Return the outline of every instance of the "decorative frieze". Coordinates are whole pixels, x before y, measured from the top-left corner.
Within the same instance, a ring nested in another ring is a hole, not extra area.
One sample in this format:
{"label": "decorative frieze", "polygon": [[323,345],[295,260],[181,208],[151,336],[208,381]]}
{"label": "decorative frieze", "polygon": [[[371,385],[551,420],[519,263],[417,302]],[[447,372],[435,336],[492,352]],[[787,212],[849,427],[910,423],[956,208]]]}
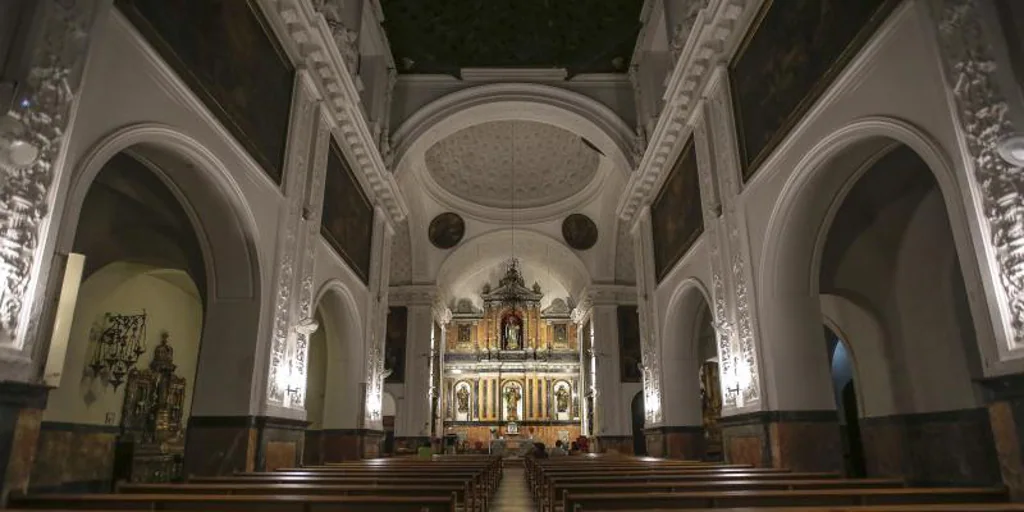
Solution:
{"label": "decorative frieze", "polygon": [[685,0],[693,3],[699,14],[702,7],[704,13],[695,17],[684,47],[676,61],[669,79],[666,94],[666,105],[652,133],[648,134],[647,147],[637,171],[633,173],[617,210],[620,217],[632,223],[644,205],[648,204],[657,191],[656,187],[662,180],[662,175],[672,167],[673,162],[669,159],[679,139],[684,135],[686,122],[700,99],[701,91],[711,75],[710,71],[718,62],[726,60],[748,24],[746,20],[752,19],[763,0],[708,0],[705,6],[698,6],[703,0]]}
{"label": "decorative frieze", "polygon": [[358,72],[359,52],[358,42],[359,36],[358,32],[347,27],[344,22],[345,18],[343,12],[344,0],[313,0],[314,7],[324,19],[331,32],[335,43],[349,72],[354,75]]}
{"label": "decorative frieze", "polygon": [[36,151],[36,158],[26,165],[19,165],[18,158],[0,158],[0,282],[0,348],[22,351],[29,333],[37,327],[31,310],[36,288],[30,285],[42,262],[40,242],[45,221],[51,210],[50,197],[56,166],[61,156],[88,49],[91,28],[102,2],[95,0],[62,1],[40,0],[35,7],[45,12],[34,19],[42,20],[30,45],[34,49],[28,57],[28,70],[14,103],[0,120],[0,141],[7,145],[15,141],[30,144]]}
{"label": "decorative frieze", "polygon": [[1000,90],[1001,73],[1011,73],[998,66],[992,38],[998,31],[987,30],[982,19],[982,2],[975,0],[933,0],[931,4],[938,26],[938,33],[947,81],[952,90],[956,108],[956,119],[963,135],[973,172],[974,186],[986,222],[988,253],[995,260],[992,265],[1001,308],[1006,316],[1008,351],[1024,347],[1024,194],[1024,169],[1010,164],[999,156],[998,148],[1001,141],[1017,132],[1020,127],[1013,126],[1007,94]]}
{"label": "decorative frieze", "polygon": [[287,45],[296,49],[300,58],[311,71],[310,75],[323,97],[324,103],[331,115],[339,136],[338,143],[347,149],[346,154],[352,157],[349,162],[354,172],[361,173],[373,203],[381,206],[387,214],[392,225],[404,219],[409,211],[394,179],[381,156],[384,152],[377,148],[378,142],[372,134],[362,111],[360,95],[356,87],[353,75],[347,71],[345,59],[334,40],[333,32],[324,18],[315,9],[310,0],[259,0],[268,18],[284,27],[282,36],[288,38]]}

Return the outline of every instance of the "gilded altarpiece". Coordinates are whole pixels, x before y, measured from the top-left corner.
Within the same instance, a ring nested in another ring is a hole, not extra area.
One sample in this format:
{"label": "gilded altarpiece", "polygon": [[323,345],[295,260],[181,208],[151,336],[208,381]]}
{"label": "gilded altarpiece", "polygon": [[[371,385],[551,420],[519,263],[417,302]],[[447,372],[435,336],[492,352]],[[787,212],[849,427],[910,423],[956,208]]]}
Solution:
{"label": "gilded altarpiece", "polygon": [[[487,451],[493,440],[503,439],[508,453],[515,453],[522,441],[530,439],[552,446],[557,440],[572,440],[580,435],[580,354],[577,341],[577,328],[570,318],[571,304],[566,298],[547,298],[538,283],[528,287],[516,264],[510,264],[496,286],[485,285],[477,298],[461,298],[452,305],[452,320],[446,326],[442,374],[443,400],[441,411],[446,434],[456,434],[460,440],[460,449]],[[518,297],[511,305],[508,297]]]}

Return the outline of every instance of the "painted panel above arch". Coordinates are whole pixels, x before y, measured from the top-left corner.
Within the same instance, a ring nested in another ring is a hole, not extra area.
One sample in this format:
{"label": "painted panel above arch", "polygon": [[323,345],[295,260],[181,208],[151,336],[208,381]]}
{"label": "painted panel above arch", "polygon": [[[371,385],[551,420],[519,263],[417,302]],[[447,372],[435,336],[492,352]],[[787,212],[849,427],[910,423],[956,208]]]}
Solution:
{"label": "painted panel above arch", "polygon": [[200,2],[167,2],[163,0],[117,0],[116,5],[244,147],[274,181],[280,184],[282,180],[295,70],[256,4],[251,0],[207,0]]}
{"label": "painted panel above arch", "polygon": [[371,263],[373,229],[374,223],[374,209],[336,142],[332,139],[328,158],[321,225],[321,233],[331,246],[343,259],[365,284],[369,283]]}
{"label": "painted panel above arch", "polygon": [[748,180],[817,100],[898,4],[899,0],[812,0],[777,2],[771,0],[766,3],[729,68],[743,178]]}
{"label": "painted panel above arch", "polygon": [[692,135],[677,158],[676,163],[651,207],[655,268],[656,279],[660,282],[690,248],[704,230],[704,223],[699,184],[698,162]]}

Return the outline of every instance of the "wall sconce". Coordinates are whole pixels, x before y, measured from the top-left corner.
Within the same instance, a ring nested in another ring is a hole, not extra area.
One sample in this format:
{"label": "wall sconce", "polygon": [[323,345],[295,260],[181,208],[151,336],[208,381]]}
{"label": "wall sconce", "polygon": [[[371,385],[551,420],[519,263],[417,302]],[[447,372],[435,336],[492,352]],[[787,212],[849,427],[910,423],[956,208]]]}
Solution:
{"label": "wall sconce", "polygon": [[1020,134],[1015,134],[1002,139],[997,145],[997,152],[1004,161],[1016,167],[1024,167],[1024,135]]}
{"label": "wall sconce", "polygon": [[32,143],[27,128],[17,119],[8,114],[0,118],[0,164],[9,167],[20,168],[29,167],[37,161],[40,151],[39,147]]}

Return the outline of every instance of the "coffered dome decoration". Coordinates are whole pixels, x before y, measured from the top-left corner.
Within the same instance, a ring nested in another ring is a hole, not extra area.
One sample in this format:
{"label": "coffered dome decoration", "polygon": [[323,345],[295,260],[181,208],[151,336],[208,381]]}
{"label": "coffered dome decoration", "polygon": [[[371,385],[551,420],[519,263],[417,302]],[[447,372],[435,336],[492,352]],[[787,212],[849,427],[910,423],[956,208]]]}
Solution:
{"label": "coffered dome decoration", "polygon": [[427,150],[425,157],[427,169],[437,183],[451,193],[465,200],[489,207],[508,208],[513,205],[513,169],[515,205],[518,209],[548,205],[568,198],[583,190],[596,176],[600,162],[599,154],[575,134],[548,124],[531,121],[491,121],[466,128],[443,139]]}

